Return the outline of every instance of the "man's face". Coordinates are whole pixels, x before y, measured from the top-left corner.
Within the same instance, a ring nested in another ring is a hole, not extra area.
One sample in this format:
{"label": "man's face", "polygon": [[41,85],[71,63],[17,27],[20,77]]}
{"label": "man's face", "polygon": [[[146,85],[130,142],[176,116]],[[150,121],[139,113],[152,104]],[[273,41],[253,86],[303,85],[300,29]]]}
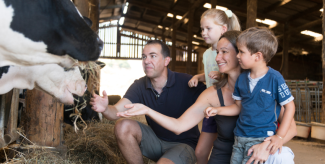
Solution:
{"label": "man's face", "polygon": [[160,76],[163,72],[166,66],[168,65],[169,61],[169,57],[164,58],[163,54],[161,52],[161,48],[160,44],[149,44],[144,47],[142,55],[142,62],[144,71],[146,75],[150,78],[155,78]]}

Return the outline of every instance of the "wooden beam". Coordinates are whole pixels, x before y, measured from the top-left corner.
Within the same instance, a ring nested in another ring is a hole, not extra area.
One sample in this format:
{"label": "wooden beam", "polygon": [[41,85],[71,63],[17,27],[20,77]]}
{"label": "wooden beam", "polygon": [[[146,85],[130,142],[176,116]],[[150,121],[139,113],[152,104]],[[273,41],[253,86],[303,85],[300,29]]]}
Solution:
{"label": "wooden beam", "polygon": [[174,71],[175,71],[176,63],[176,34],[177,30],[175,25],[176,19],[176,14],[174,14],[172,23],[173,23],[172,39],[172,57],[171,55],[172,59],[171,70]]}
{"label": "wooden beam", "polygon": [[212,10],[214,8],[216,8],[217,4],[217,0],[210,0]]}
{"label": "wooden beam", "polygon": [[120,15],[116,16],[106,17],[100,18],[100,21],[107,21],[114,20],[118,20],[123,16]]}
{"label": "wooden beam", "polygon": [[[137,6],[143,8],[147,8],[147,9],[156,11],[164,13],[171,13],[175,12],[175,11],[167,9],[162,7],[158,7],[158,5],[153,5],[142,2],[138,0],[128,0],[129,4],[132,5]],[[176,14],[181,14],[181,13],[176,11]]]}
{"label": "wooden beam", "polygon": [[[321,111],[322,115],[322,123],[325,123],[325,84],[324,86],[325,82],[325,38],[324,36],[323,38],[323,43],[322,58],[322,62],[323,78],[323,84],[322,101],[322,113]],[[325,11],[322,12],[323,16],[322,20],[323,26],[323,37],[324,35],[325,33]],[[325,9],[325,0],[323,0],[323,9]]]}
{"label": "wooden beam", "polygon": [[[187,28],[188,27],[187,47],[187,56],[186,69],[186,73],[191,74],[192,64],[192,60],[191,62],[192,56],[192,46],[193,32],[192,27],[193,29],[194,19],[194,13],[195,8],[193,8],[192,4],[194,3],[190,4],[188,13],[189,19]],[[176,24],[173,25],[176,26]]]}
{"label": "wooden beam", "polygon": [[124,7],[125,4],[116,4],[114,5],[109,5],[104,7],[100,7],[100,10],[111,9],[120,8]]}
{"label": "wooden beam", "polygon": [[283,3],[281,2],[283,1],[279,0],[278,1],[265,8],[263,14],[267,14],[271,12],[272,11],[273,11],[280,6],[283,6],[281,4]]}
{"label": "wooden beam", "polygon": [[286,32],[288,32],[288,23],[286,23],[284,27],[284,31],[283,46],[282,63],[281,69],[280,69],[284,78],[284,79],[288,79],[289,65],[288,67],[289,62],[288,58],[289,54],[288,55],[289,45],[289,41],[290,43],[289,39],[290,35]]}
{"label": "wooden beam", "polygon": [[[295,32],[300,32],[302,30],[306,30],[304,29],[310,28],[316,25],[318,25],[322,23],[322,19],[318,19],[318,20],[313,21],[298,27],[294,29],[289,30],[288,33],[288,34],[297,33]],[[283,37],[283,34],[281,35],[275,36],[279,39]]]}
{"label": "wooden beam", "polygon": [[[193,4],[189,10],[192,9],[194,10],[199,7],[203,5],[204,2],[205,4],[206,0],[199,0],[197,1]],[[176,27],[177,29],[179,25],[179,24],[184,21],[187,16],[188,16],[189,12],[188,10],[182,17],[183,18],[179,20],[175,23]],[[172,28],[173,24],[172,26],[169,27]]]}
{"label": "wooden beam", "polygon": [[251,27],[255,27],[257,25],[256,21],[257,13],[257,0],[247,0],[247,18],[246,27],[247,29]]}
{"label": "wooden beam", "polygon": [[[143,18],[143,15],[147,12],[147,8],[146,7],[142,13],[141,12],[140,20],[144,19]],[[140,21],[138,21],[136,27],[137,29],[140,23]]]}
{"label": "wooden beam", "polygon": [[[153,35],[161,36],[162,38],[162,40],[164,36],[166,40],[167,37],[167,39],[172,40],[172,38],[171,37],[156,33],[150,32],[144,30],[138,29],[131,27],[123,25],[124,26],[118,26],[123,28],[121,29],[127,29],[125,30],[133,31],[146,34],[148,35],[155,36]],[[183,40],[176,39],[176,42],[184,44],[187,44],[187,42]],[[207,49],[209,47],[202,45],[193,45],[195,46]]]}
{"label": "wooden beam", "polygon": [[287,18],[286,17],[286,21],[293,21],[301,17],[301,16],[305,16],[314,12],[319,11],[319,10],[321,7],[320,5],[317,5],[313,6],[313,7],[297,13],[297,14],[290,16]]}

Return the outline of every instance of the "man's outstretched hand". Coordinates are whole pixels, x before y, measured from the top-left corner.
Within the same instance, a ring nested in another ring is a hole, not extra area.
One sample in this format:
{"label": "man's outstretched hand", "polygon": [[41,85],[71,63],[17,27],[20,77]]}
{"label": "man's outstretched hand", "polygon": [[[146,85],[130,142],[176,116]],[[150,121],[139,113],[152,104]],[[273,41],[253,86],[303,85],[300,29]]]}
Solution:
{"label": "man's outstretched hand", "polygon": [[109,102],[107,94],[105,90],[103,91],[103,95],[102,97],[94,93],[92,94],[93,96],[90,101],[90,105],[92,105],[91,109],[92,108],[95,111],[99,113],[101,113],[105,111],[107,107]]}

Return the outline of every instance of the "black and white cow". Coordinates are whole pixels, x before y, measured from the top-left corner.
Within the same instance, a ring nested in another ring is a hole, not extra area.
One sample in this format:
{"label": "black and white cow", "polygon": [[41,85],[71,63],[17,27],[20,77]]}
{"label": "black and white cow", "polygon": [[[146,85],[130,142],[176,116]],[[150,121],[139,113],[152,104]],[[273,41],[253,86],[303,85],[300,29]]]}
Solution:
{"label": "black and white cow", "polygon": [[76,60],[83,61],[93,61],[98,59],[103,46],[103,42],[99,38],[97,34],[88,26],[74,5],[70,0],[0,0],[0,66],[16,65],[25,66],[44,64],[58,64],[64,67],[69,68],[75,64]]}
{"label": "black and white cow", "polygon": [[0,67],[0,95],[8,92],[14,88],[23,89],[30,89],[37,88],[44,91],[57,98],[61,102],[65,104],[73,104],[74,101],[73,94],[75,95],[82,96],[86,89],[86,83],[83,78],[78,67],[76,66],[71,69],[67,70],[60,66],[56,64],[44,64],[46,65],[24,66],[10,66]]}

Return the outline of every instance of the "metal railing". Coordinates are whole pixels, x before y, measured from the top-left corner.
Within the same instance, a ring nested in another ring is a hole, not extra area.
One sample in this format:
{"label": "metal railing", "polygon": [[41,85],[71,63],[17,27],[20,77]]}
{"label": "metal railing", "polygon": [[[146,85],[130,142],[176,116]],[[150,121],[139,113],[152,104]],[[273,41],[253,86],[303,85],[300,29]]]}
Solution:
{"label": "metal railing", "polygon": [[298,121],[307,123],[314,122],[321,122],[322,118],[322,96],[323,82],[317,81],[310,81],[286,80],[287,85],[290,89],[291,93],[294,97],[294,101],[296,109],[295,116],[295,120]]}

